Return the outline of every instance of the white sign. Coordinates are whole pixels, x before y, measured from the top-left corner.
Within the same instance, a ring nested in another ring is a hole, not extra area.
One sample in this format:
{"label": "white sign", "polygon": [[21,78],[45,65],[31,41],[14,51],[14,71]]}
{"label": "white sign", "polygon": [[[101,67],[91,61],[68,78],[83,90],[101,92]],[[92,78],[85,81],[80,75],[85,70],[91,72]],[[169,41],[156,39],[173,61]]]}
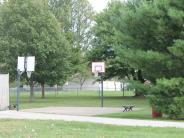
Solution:
{"label": "white sign", "polygon": [[18,70],[22,72],[25,71],[25,57],[18,57],[17,68],[17,72]]}
{"label": "white sign", "polygon": [[35,69],[35,57],[33,56],[28,57],[26,58],[27,62],[27,66],[26,64],[27,70],[25,71],[34,71]]}
{"label": "white sign", "polygon": [[94,73],[98,73],[96,72],[101,73],[105,73],[105,63],[103,62],[92,62],[92,72]]}

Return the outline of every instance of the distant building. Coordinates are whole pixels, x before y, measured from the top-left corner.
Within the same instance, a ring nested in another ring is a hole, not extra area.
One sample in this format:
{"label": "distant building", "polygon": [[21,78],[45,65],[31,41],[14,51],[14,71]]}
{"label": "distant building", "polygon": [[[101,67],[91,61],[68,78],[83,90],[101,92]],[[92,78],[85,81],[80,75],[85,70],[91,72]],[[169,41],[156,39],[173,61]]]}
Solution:
{"label": "distant building", "polygon": [[[123,87],[125,88],[123,89],[127,89],[128,83],[121,84],[123,83],[116,81],[114,81],[107,80],[103,82],[103,87],[104,91],[122,91]],[[101,83],[99,82],[95,82],[95,80],[91,79],[87,80],[86,80],[82,87],[82,90],[97,90],[95,91],[101,90]],[[79,91],[80,87],[80,84],[76,82],[68,82],[63,86],[63,90],[68,90],[68,91],[72,90],[76,90],[78,89]]]}

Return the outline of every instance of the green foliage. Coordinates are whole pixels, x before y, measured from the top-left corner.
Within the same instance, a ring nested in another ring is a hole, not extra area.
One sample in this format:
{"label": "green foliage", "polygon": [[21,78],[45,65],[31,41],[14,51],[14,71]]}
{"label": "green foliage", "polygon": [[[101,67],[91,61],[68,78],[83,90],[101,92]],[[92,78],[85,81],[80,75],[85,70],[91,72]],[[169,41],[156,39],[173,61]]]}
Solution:
{"label": "green foliage", "polygon": [[184,112],[184,79],[182,78],[174,78],[169,80],[167,79],[161,79],[157,81],[157,85],[153,87],[151,91],[149,96],[151,104],[156,107],[157,110],[165,114],[170,118],[175,118],[173,119],[179,118],[183,118]]}
{"label": "green foliage", "polygon": [[[94,36],[93,43],[93,47],[89,57],[90,60],[105,60],[107,64],[107,70],[106,77],[108,78],[115,77],[122,78],[126,77],[132,80],[139,80],[143,83],[145,79],[151,80],[153,84],[155,83],[157,78],[166,78],[179,77],[184,76],[184,70],[183,72],[184,62],[184,49],[183,51],[184,45],[184,25],[183,27],[184,19],[184,1],[178,0],[172,1],[174,0],[156,0],[152,1],[144,0],[129,0],[125,2],[118,1],[114,1],[109,4],[107,9],[103,12],[97,15],[95,19],[96,23],[93,29]],[[136,94],[145,94],[145,90],[144,85],[137,85],[133,84],[137,87]],[[114,57],[109,57],[107,53],[108,49],[114,49]],[[135,69],[142,73],[136,76]]]}
{"label": "green foliage", "polygon": [[166,77],[167,78],[183,76],[183,70],[181,69],[183,66],[183,60],[182,62],[183,54],[182,50],[183,48],[183,32],[184,28],[183,23],[184,21],[183,2],[179,0],[174,1],[168,0],[162,0],[164,1],[157,0],[151,1],[153,2],[143,0],[134,2],[136,1],[121,2],[117,1],[113,2],[109,5],[108,9],[96,16],[96,24],[93,29],[95,37],[93,41],[93,47],[90,59],[93,60],[108,60],[107,54],[103,54],[109,49],[109,47],[114,49],[116,57],[115,60],[121,62],[121,66],[119,66],[119,70],[111,70],[111,73],[117,72],[116,75],[120,74],[120,77],[125,67],[143,70],[142,71],[144,78],[154,81],[158,78]]}
{"label": "green foliage", "polygon": [[128,86],[132,89],[134,89],[137,96],[146,96],[150,91],[151,85],[141,83],[140,81],[128,81],[130,82],[130,86]]}
{"label": "green foliage", "polygon": [[91,29],[93,18],[93,10],[91,6],[87,0],[49,0],[50,6],[51,11],[52,11],[57,19],[60,23],[61,24],[61,28],[64,28],[64,34],[69,43],[71,47],[70,51],[72,56],[70,58],[72,68],[71,69],[71,74],[79,77],[79,80],[84,79],[89,73],[88,68],[86,64],[86,53],[90,45],[89,44],[92,38]]}
{"label": "green foliage", "polygon": [[70,78],[70,80],[75,81],[80,84],[80,89],[82,89],[82,87],[86,80],[90,78],[91,74],[91,70],[89,66],[89,62],[88,61],[87,62],[85,58],[81,58],[80,64],[75,65],[75,69],[74,70],[76,71],[74,75]]}
{"label": "green foliage", "polygon": [[54,84],[62,82],[66,80],[69,73],[69,69],[70,63],[69,59],[70,53],[68,43],[63,34],[60,27],[60,24],[55,17],[50,11],[47,0],[19,0],[13,1],[15,0],[10,0],[3,3],[0,10],[1,10],[0,14],[1,26],[0,30],[1,34],[0,39],[0,47],[3,51],[2,58],[1,62],[4,63],[2,70],[6,73],[10,73],[11,78],[15,78],[16,70],[17,56],[27,56],[31,55],[36,57],[36,64],[35,71],[32,75],[31,80],[44,84],[45,83]]}

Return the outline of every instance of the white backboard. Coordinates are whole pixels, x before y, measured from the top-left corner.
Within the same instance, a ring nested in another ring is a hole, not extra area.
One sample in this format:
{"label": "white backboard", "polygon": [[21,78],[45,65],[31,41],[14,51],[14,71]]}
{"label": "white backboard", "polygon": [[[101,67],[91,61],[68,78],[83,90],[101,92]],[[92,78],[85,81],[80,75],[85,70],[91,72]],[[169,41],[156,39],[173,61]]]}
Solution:
{"label": "white backboard", "polygon": [[18,57],[17,68],[17,72],[18,70],[22,72],[25,71],[25,57]]}
{"label": "white backboard", "polygon": [[31,56],[26,58],[27,60],[27,66],[26,64],[27,68],[27,71],[31,71],[31,72],[35,70],[35,57],[34,56]]}
{"label": "white backboard", "polygon": [[92,73],[97,73],[95,72],[101,73],[105,73],[105,63],[103,62],[92,62]]}

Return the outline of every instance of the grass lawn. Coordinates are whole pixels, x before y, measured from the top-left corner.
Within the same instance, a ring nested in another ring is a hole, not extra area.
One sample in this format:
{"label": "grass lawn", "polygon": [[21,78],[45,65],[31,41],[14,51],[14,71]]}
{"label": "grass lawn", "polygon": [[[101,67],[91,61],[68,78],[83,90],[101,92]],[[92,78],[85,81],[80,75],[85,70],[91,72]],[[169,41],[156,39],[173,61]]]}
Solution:
{"label": "grass lawn", "polygon": [[60,121],[39,121],[19,120],[0,120],[0,138],[54,138],[183,138],[184,133],[184,129],[170,128],[162,128],[142,127],[128,127],[105,125],[96,124],[88,123],[68,122]]}
{"label": "grass lawn", "polygon": [[[94,91],[92,92],[78,92],[80,93],[72,92],[59,92],[58,96],[54,94],[56,93],[46,93],[46,97],[45,99],[39,98],[41,97],[40,93],[36,93],[34,102],[32,103],[29,102],[29,93],[22,93],[21,96],[21,109],[35,108],[42,107],[54,106],[69,107],[100,107],[101,103],[99,95],[99,93]],[[132,97],[134,93],[130,92],[125,92],[125,97],[123,97],[121,92],[104,92],[104,106],[107,107],[120,107],[123,105],[132,105],[132,104],[136,106],[136,108],[140,108],[140,110],[138,111],[122,113],[104,115],[102,115],[106,117],[125,118],[130,118],[147,119],[151,119],[151,108],[148,102],[145,98],[138,98]],[[17,102],[15,101],[16,97],[15,92],[14,94],[11,94],[11,101],[10,99],[11,104],[15,104]]]}

